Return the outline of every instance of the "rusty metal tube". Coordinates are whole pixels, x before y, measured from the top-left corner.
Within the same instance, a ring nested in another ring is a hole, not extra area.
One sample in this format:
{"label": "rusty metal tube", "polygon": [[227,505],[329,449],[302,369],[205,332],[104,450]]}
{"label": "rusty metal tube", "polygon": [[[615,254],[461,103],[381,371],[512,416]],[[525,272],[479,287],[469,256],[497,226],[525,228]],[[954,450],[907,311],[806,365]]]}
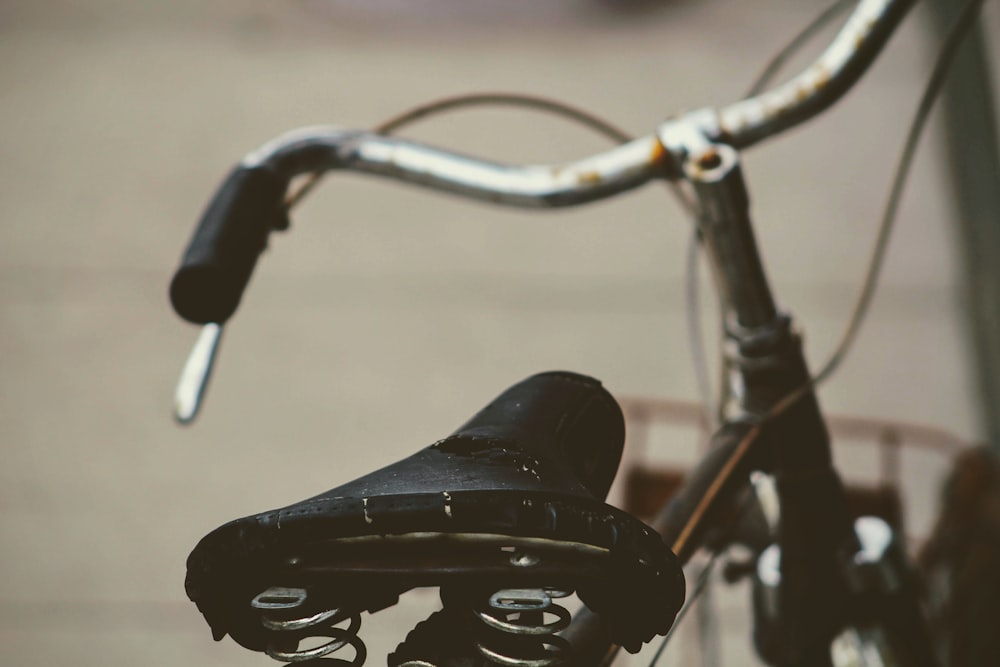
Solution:
{"label": "rusty metal tube", "polygon": [[670,167],[669,156],[656,136],[643,137],[591,157],[556,165],[506,165],[435,148],[411,141],[365,132],[319,127],[296,130],[250,154],[243,161],[244,166],[264,165],[289,178],[304,173],[331,170],[347,170],[371,174],[492,203],[524,208],[552,208],[583,204],[633,189],[655,178],[663,178]]}
{"label": "rusty metal tube", "polygon": [[738,148],[745,148],[811,118],[834,104],[856,83],[874,61],[910,8],[915,4],[914,0],[861,0],[833,41],[812,65],[791,80],[757,96],[740,101],[719,109],[717,116],[717,135],[712,139]]}

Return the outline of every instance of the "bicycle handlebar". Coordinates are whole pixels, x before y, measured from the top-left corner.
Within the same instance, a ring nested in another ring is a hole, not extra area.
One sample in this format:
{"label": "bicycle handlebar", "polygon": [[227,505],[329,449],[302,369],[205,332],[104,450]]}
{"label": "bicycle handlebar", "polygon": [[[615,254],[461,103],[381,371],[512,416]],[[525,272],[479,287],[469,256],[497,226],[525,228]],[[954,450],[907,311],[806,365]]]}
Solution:
{"label": "bicycle handlebar", "polygon": [[379,134],[326,127],[300,129],[282,136],[246,156],[221,187],[198,226],[171,285],[171,298],[177,314],[194,323],[223,323],[233,314],[270,230],[288,226],[280,201],[290,180],[299,174],[340,169],[369,173],[486,202],[524,208],[566,207],[591,202],[636,188],[655,178],[681,179],[683,164],[693,151],[706,150],[715,142],[743,149],[806,120],[831,106],[861,77],[884,46],[914,0],[862,0],[831,44],[811,66],[788,82],[758,96],[717,109],[702,109],[663,123],[655,133],[581,160],[555,165],[506,165]]}
{"label": "bicycle handlebar", "polygon": [[862,0],[832,43],[814,63],[793,79],[765,93],[716,109],[700,109],[661,124],[653,134],[578,161],[552,165],[506,165],[411,141],[365,132],[323,127],[297,129],[270,142],[245,157],[243,165],[265,165],[288,179],[303,173],[342,169],[374,174],[484,201],[524,208],[572,206],[602,199],[639,186],[656,177],[680,179],[692,131],[708,143],[724,143],[741,150],[792,127],[825,110],[844,95],[872,63],[915,0]]}

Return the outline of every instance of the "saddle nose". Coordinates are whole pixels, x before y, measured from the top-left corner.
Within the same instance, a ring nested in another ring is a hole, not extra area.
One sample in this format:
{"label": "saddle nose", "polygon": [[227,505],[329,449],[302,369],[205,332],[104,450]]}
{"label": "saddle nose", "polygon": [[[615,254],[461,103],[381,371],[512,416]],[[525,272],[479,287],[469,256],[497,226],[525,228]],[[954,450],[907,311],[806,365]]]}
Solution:
{"label": "saddle nose", "polygon": [[518,491],[556,493],[604,500],[617,472],[624,441],[624,419],[615,399],[593,378],[566,372],[550,372],[535,375],[510,387],[448,437],[422,449],[410,457],[283,510],[286,514],[324,505],[334,499],[369,499],[362,513],[369,526],[378,520],[375,508],[379,498],[437,494],[443,511],[446,504],[444,493],[483,491],[510,492]]}

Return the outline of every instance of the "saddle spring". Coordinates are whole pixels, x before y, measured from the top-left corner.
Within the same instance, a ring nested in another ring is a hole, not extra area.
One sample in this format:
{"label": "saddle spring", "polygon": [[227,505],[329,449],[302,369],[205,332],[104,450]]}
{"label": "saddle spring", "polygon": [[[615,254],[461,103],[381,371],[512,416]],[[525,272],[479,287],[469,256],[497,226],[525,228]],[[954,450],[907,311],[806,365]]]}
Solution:
{"label": "saddle spring", "polygon": [[568,641],[556,634],[570,625],[572,615],[567,609],[552,600],[570,596],[573,592],[547,588],[542,589],[505,589],[496,591],[484,602],[473,607],[474,616],[487,627],[475,645],[478,652],[490,662],[511,667],[548,667],[565,663],[569,657],[571,647]]}
{"label": "saddle spring", "polygon": [[[253,608],[260,611],[262,625],[275,633],[275,640],[268,644],[265,651],[272,658],[281,662],[296,663],[311,661],[356,667],[363,665],[367,656],[367,648],[358,635],[361,622],[359,613],[346,612],[340,609],[332,609],[310,613],[306,606],[307,590],[299,588],[273,587],[257,595],[250,604]],[[350,661],[339,659],[322,659],[348,646],[355,648],[355,658]],[[301,645],[317,638],[330,641],[308,648],[300,648]],[[347,627],[339,627],[347,621]]]}

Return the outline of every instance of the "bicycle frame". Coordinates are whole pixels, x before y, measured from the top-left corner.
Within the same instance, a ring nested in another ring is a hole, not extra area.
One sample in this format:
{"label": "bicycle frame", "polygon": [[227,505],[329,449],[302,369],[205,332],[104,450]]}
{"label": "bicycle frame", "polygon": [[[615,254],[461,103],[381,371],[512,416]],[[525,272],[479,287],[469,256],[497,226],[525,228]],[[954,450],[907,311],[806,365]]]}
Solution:
{"label": "bicycle frame", "polygon": [[[367,132],[324,127],[296,130],[247,155],[241,167],[264,167],[286,183],[300,174],[342,169],[367,173],[492,203],[522,208],[550,208],[580,205],[631,190],[656,179],[687,180],[696,196],[699,229],[722,299],[735,399],[725,410],[726,422],[712,438],[712,448],[654,524],[684,563],[702,546],[717,550],[727,545],[750,471],[761,470],[775,477],[781,514],[775,549],[758,567],[757,643],[759,651],[772,665],[830,665],[829,644],[844,627],[877,621],[908,640],[902,664],[931,667],[935,662],[916,601],[906,582],[908,573],[891,539],[872,527],[854,527],[842,485],[832,464],[828,436],[792,320],[777,308],[756,244],[738,152],[804,121],[831,106],[863,75],[913,4],[913,0],[862,0],[827,50],[801,74],[769,92],[716,109],[700,109],[663,123],[654,133],[592,157],[560,165],[510,166]],[[615,651],[602,637],[593,617],[584,613],[568,633],[578,645],[577,664],[604,664]],[[208,341],[196,349],[181,389],[195,411],[219,333],[218,325],[209,324]],[[880,650],[900,652],[900,645],[887,646],[884,636],[861,633]],[[859,601],[876,610],[874,619],[859,612]],[[771,419],[770,413],[782,402],[786,408]]]}

